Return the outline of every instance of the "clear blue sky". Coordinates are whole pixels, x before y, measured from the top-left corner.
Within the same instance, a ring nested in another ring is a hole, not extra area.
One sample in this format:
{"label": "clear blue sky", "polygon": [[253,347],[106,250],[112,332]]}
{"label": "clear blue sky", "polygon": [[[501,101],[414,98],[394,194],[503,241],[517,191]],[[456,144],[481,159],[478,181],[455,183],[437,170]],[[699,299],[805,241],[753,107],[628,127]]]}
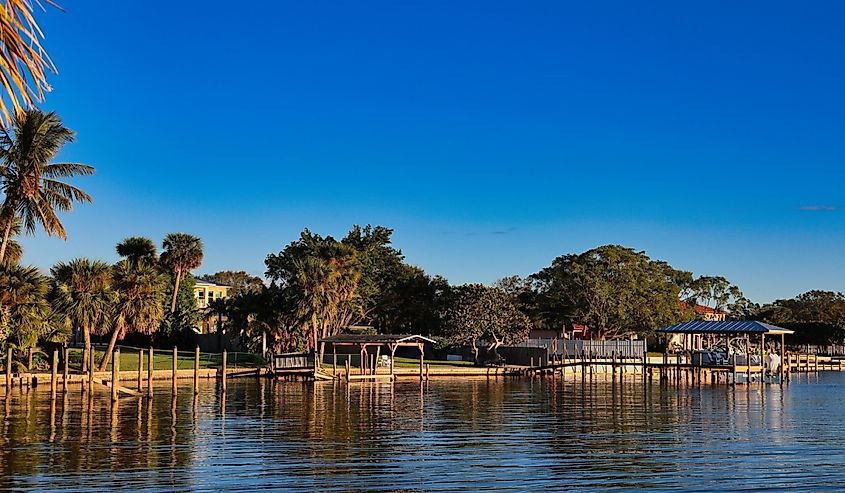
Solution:
{"label": "clear blue sky", "polygon": [[262,274],[265,254],[278,251],[304,227],[340,236],[355,222],[395,227],[395,242],[411,262],[455,282],[492,282],[503,275],[535,273],[557,256],[611,242],[632,246],[697,274],[726,275],[757,302],[792,296],[811,288],[843,290],[845,231],[843,200],[845,113],[845,4],[838,2],[462,2],[244,2],[222,4],[194,1],[101,2],[65,0],[66,11],[42,14],[47,46],[60,70],[44,108],[57,110],[79,137],[62,157],[95,165],[97,176],[76,182],[94,194],[95,202],[64,217],[70,234],[68,243],[41,235],[25,240],[26,261],[47,268],[55,261],[82,255],[114,261],[113,244],[129,235],[146,235],[159,242],[166,232],[186,231],[203,237],[207,257],[199,273],[234,268]]}

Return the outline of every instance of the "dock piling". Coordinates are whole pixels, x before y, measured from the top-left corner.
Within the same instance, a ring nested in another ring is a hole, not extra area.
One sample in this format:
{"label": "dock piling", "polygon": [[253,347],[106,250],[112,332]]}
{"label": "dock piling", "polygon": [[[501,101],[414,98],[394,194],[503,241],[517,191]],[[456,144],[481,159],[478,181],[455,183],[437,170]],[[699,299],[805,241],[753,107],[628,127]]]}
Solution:
{"label": "dock piling", "polygon": [[56,398],[57,387],[58,367],[58,350],[54,350],[52,355],[51,374],[51,382],[50,386],[51,390],[51,400]]}
{"label": "dock piling", "polygon": [[144,349],[139,348],[138,355],[137,383],[137,389],[139,393],[142,391],[143,381],[143,373]]}
{"label": "dock piling", "polygon": [[118,399],[119,377],[120,375],[120,351],[119,347],[114,349],[112,361],[112,371],[111,392],[111,396],[112,402],[116,402]]}
{"label": "dock piling", "polygon": [[10,346],[7,350],[6,373],[6,393],[9,394],[11,390],[12,386],[12,368],[13,350]]}
{"label": "dock piling", "polygon": [[63,394],[67,392],[68,379],[69,371],[69,351],[66,346],[63,350],[63,367],[62,384],[62,388]]}
{"label": "dock piling", "polygon": [[194,386],[194,395],[198,395],[199,391],[199,378],[200,356],[200,349],[197,345],[195,349],[194,372],[194,376],[193,380]]}
{"label": "dock piling", "polygon": [[148,357],[147,380],[147,393],[149,397],[153,397],[153,380],[154,358],[154,350],[152,346],[149,348]]}
{"label": "dock piling", "polygon": [[221,385],[222,393],[225,394],[227,389],[227,352],[224,348],[222,355],[221,381]]}
{"label": "dock piling", "polygon": [[177,395],[177,379],[178,357],[178,349],[175,345],[172,352],[172,395],[175,396]]}

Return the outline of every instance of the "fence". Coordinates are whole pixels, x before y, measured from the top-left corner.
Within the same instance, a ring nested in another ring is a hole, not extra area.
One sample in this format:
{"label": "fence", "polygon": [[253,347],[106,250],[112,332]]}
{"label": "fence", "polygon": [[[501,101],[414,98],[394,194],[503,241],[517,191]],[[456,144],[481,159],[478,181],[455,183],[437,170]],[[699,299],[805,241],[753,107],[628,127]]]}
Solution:
{"label": "fence", "polygon": [[[16,350],[13,354],[13,372],[50,372],[50,363],[47,354],[39,351],[34,351],[34,364],[28,364],[28,351]],[[143,350],[143,368],[147,370],[149,363],[149,348],[141,348],[119,345],[121,354],[120,371],[137,371],[139,367],[139,352]],[[228,352],[227,357],[227,368],[256,368],[265,366],[264,358],[259,354],[240,352]],[[153,370],[171,370],[173,366],[173,348],[166,349],[154,348]],[[200,369],[216,369],[222,367],[222,353],[200,352]],[[82,367],[83,359],[83,348],[68,348],[68,368],[75,373],[84,372]],[[190,370],[194,368],[195,360],[195,351],[177,351],[176,370]],[[105,355],[105,346],[94,346],[94,354],[95,366],[99,365]],[[7,354],[3,353],[0,368],[0,374],[5,373]],[[111,371],[113,364],[113,358],[105,369]],[[63,358],[61,349],[58,357]]]}
{"label": "fence", "polygon": [[845,356],[845,345],[835,345],[801,345],[791,346],[798,352],[802,352],[808,354],[812,354],[834,356]]}
{"label": "fence", "polygon": [[584,354],[596,358],[603,358],[620,357],[640,360],[645,356],[647,349],[646,340],[582,340],[560,339],[529,339],[515,347],[544,348],[548,351],[548,355],[556,359],[564,357],[569,358]]}

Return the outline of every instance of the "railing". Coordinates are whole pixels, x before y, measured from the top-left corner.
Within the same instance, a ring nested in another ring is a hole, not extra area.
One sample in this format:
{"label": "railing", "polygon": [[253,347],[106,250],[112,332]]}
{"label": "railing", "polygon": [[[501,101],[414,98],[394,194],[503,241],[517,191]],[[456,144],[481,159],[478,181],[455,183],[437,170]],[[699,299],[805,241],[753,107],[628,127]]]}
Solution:
{"label": "railing", "polygon": [[837,344],[831,345],[800,345],[792,346],[798,351],[809,354],[813,354],[833,356],[845,356],[845,345]]}
{"label": "railing", "polygon": [[288,370],[309,369],[314,367],[314,356],[310,353],[287,353],[283,354],[278,354],[274,355],[274,368],[277,370]]}
{"label": "railing", "polygon": [[610,358],[614,357],[621,358],[641,359],[645,356],[647,349],[646,342],[642,340],[582,340],[560,339],[530,339],[514,346],[521,347],[544,348],[548,350],[548,354],[557,358],[564,357],[575,357],[583,354],[595,358]]}

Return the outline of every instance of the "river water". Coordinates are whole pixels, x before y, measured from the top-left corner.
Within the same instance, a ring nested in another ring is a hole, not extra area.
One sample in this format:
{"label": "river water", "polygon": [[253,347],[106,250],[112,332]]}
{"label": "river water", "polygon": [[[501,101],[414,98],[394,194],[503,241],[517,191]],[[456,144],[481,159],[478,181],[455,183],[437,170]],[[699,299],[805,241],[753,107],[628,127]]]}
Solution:
{"label": "river water", "polygon": [[252,379],[230,380],[225,401],[214,382],[205,382],[195,399],[189,386],[180,387],[175,405],[168,387],[156,388],[154,399],[124,398],[113,408],[105,391],[88,400],[76,390],[51,402],[49,392],[22,392],[16,389],[0,403],[0,489],[32,491],[409,491],[627,491],[845,490],[845,373],[825,373],[795,377],[789,385],[683,388],[646,385],[637,380],[614,384],[605,380],[583,383],[578,379],[434,379],[422,385],[413,379],[392,384],[354,383],[350,384],[279,382]]}

